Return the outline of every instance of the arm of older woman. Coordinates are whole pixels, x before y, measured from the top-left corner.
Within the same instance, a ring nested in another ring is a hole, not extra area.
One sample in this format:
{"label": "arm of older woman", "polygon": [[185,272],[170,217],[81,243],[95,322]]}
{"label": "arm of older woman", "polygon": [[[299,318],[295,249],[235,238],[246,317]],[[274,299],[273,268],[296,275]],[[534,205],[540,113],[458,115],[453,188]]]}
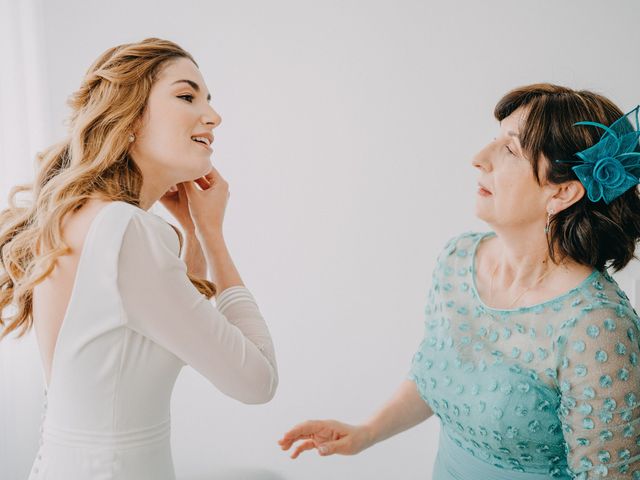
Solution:
{"label": "arm of older woman", "polygon": [[418,393],[415,382],[409,380],[405,380],[390,400],[366,422],[360,425],[353,426],[333,420],[312,420],[304,422],[292,428],[278,442],[283,450],[288,450],[296,441],[304,441],[296,447],[291,457],[295,459],[304,451],[316,448],[321,456],[325,456],[333,454],[354,455],[384,440],[415,426],[430,417],[433,412]]}

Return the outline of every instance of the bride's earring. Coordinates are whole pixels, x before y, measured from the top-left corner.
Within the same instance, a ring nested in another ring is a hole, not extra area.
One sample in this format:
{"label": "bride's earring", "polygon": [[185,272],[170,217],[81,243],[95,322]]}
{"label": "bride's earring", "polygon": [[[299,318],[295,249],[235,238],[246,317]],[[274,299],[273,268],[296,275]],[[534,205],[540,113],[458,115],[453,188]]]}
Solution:
{"label": "bride's earring", "polygon": [[128,139],[130,143],[134,142],[135,140],[135,135],[132,133],[130,134]]}
{"label": "bride's earring", "polygon": [[544,230],[545,234],[548,234],[550,229],[550,221],[552,214],[553,216],[554,210],[552,209],[548,211],[548,213],[546,225]]}

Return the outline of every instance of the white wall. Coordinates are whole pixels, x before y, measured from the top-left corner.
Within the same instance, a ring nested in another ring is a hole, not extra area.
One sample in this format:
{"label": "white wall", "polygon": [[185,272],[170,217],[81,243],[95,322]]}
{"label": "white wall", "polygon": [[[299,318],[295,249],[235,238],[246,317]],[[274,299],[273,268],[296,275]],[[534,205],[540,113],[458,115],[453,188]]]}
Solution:
{"label": "white wall", "polygon": [[283,1],[94,1],[66,0],[45,4],[47,64],[55,138],[64,134],[65,101],[95,57],[110,46],[155,35],[174,40],[193,53],[204,74],[224,123],[217,131],[213,159],[233,190],[224,228],[235,260],[268,321],[277,347],[281,381],[276,397],[269,405],[248,407],[224,397],[195,372],[186,368],[177,382],[172,404],[174,460],[179,478],[195,480],[227,478],[287,480],[333,478],[379,480],[398,477],[408,480],[429,479],[438,439],[435,419],[357,456],[320,458],[313,452],[291,462],[275,442],[286,429],[303,419],[330,417],[350,422],[360,422],[384,402],[406,374],[423,330],[422,312],[436,255],[446,239],[461,231],[487,228],[473,216],[476,177],[470,157],[494,136],[493,104],[504,92],[517,85],[546,81],[603,92],[626,110],[638,104],[637,21],[640,5],[636,0],[616,1],[614,7],[599,0],[531,1]]}
{"label": "white wall", "polygon": [[[0,69],[0,210],[6,207],[7,194],[13,185],[27,183],[32,180],[34,159],[37,151],[53,140],[48,100],[45,66],[43,59],[44,36],[41,0],[0,0],[0,48],[3,63]],[[0,480],[21,479],[25,477],[36,453],[41,419],[40,413],[43,399],[42,368],[33,331],[16,341],[12,335],[10,340],[0,342]]]}

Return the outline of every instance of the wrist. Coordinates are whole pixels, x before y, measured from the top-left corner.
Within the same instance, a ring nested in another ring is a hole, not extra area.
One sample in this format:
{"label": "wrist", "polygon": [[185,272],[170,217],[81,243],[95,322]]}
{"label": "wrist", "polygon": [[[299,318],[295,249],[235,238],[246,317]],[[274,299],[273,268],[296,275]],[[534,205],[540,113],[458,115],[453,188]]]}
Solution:
{"label": "wrist", "polygon": [[378,441],[376,440],[377,434],[375,428],[371,423],[366,423],[359,426],[359,428],[362,434],[363,440],[363,446],[362,450],[366,449],[374,445]]}
{"label": "wrist", "polygon": [[224,238],[223,233],[221,228],[211,227],[205,228],[201,228],[195,227],[194,235],[200,242],[204,242],[204,240],[216,242],[220,242],[224,243]]}
{"label": "wrist", "polygon": [[190,232],[186,234],[185,239],[185,253],[187,256],[202,255],[202,246],[201,241],[198,237],[196,231]]}

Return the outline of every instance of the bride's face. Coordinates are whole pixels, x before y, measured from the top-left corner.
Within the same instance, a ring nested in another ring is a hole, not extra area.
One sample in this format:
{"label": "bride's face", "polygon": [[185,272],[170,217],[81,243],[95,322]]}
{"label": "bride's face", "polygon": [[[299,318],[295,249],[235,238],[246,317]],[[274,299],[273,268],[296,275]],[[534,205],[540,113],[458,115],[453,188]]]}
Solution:
{"label": "bride's face", "polygon": [[135,131],[135,139],[131,149],[132,157],[142,170],[145,177],[150,176],[154,183],[164,183],[167,188],[171,185],[201,177],[210,171],[213,136],[212,130],[220,124],[221,118],[209,103],[211,98],[203,78],[198,68],[188,58],[180,58],[170,62],[162,68],[151,90],[139,127]]}

